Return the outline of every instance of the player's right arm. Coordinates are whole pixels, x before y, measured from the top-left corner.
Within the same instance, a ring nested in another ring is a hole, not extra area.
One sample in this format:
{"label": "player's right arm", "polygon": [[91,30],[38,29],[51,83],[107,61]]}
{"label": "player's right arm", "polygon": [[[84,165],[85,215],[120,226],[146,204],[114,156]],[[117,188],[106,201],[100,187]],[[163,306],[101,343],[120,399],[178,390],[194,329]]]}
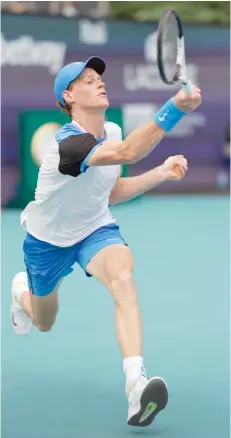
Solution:
{"label": "player's right arm", "polygon": [[165,131],[152,121],[136,129],[126,137],[126,139],[122,141],[110,140],[104,141],[94,152],[89,159],[87,165],[89,166],[93,166],[134,163],[150,153],[157,145],[165,135]]}
{"label": "player's right arm", "polygon": [[[98,166],[133,163],[138,161],[150,153],[161,140],[164,136],[166,131],[154,121],[151,121],[136,129],[125,138],[125,140],[105,141],[101,143],[90,133],[83,133],[80,135],[72,135],[59,142],[59,156],[58,169],[60,173],[75,177],[86,171],[89,166]],[[190,97],[182,90],[174,97],[177,108],[184,112],[192,111],[200,105],[201,101],[200,90],[195,88]]]}
{"label": "player's right arm", "polygon": [[83,133],[78,135],[74,134],[69,136],[63,140],[59,142],[59,156],[58,169],[60,173],[71,176],[76,177],[86,171],[88,167],[93,166],[116,165],[114,164],[132,163],[136,161],[139,156],[143,155],[145,150],[147,151],[151,148],[153,148],[153,142],[158,143],[164,134],[163,130],[152,122],[150,122],[135,131],[128,136],[125,141],[120,140],[100,142],[90,133]]}
{"label": "player's right arm", "polygon": [[[109,140],[102,143],[100,147],[96,148],[89,158],[86,166],[114,165],[112,164],[127,164],[137,162],[147,155],[155,148],[165,135],[166,131],[152,120],[144,125],[137,128],[132,132],[122,141],[111,141]],[[178,109],[186,113],[187,112],[195,110],[201,103],[201,97],[200,90],[196,87],[194,87],[191,95],[188,95],[181,89],[174,98],[174,102]]]}

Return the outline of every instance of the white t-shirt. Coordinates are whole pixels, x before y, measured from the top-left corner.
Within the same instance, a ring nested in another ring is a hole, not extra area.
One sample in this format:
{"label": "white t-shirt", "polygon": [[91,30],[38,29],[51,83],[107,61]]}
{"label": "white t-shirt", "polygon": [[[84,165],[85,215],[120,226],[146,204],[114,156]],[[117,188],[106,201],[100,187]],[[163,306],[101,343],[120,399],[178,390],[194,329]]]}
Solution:
{"label": "white t-shirt", "polygon": [[110,122],[105,122],[105,135],[104,139],[97,139],[91,134],[86,132],[74,121],[63,126],[55,135],[56,143],[46,154],[40,169],[35,194],[35,200],[29,203],[21,215],[21,224],[30,234],[39,239],[60,247],[68,247],[82,240],[100,227],[115,222],[108,207],[110,193],[120,173],[120,165],[86,167],[86,163],[94,149],[100,146],[103,140],[107,139],[122,140],[121,128],[117,124]]}

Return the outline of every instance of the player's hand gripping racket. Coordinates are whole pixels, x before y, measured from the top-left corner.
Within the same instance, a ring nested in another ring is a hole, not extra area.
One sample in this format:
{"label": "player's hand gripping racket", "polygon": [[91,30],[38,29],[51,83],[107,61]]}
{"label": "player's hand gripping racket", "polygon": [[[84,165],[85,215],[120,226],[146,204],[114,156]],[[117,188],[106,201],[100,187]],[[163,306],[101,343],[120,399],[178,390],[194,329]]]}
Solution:
{"label": "player's hand gripping racket", "polygon": [[181,20],[177,13],[173,10],[166,10],[163,15],[159,23],[157,35],[157,62],[160,75],[163,82],[170,85],[178,82],[188,95],[192,93],[191,85],[187,77],[185,57],[185,49],[183,27]]}

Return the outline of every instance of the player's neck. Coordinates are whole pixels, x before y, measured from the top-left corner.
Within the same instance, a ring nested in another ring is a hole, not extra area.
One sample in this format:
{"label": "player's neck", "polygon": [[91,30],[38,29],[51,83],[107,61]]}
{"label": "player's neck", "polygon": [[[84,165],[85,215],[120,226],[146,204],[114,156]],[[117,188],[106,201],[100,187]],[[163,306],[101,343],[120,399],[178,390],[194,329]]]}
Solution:
{"label": "player's neck", "polygon": [[89,112],[86,114],[82,114],[78,112],[78,114],[73,113],[72,120],[74,122],[75,122],[81,126],[85,131],[90,133],[94,135],[94,137],[99,138],[103,138],[104,136],[104,128],[105,116],[103,112],[99,113],[93,113]]}

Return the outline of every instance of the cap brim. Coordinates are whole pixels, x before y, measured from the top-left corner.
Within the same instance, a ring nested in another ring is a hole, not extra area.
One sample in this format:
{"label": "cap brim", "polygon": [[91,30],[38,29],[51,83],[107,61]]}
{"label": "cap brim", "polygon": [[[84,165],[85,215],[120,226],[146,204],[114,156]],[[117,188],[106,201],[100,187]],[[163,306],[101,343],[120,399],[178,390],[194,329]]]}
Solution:
{"label": "cap brim", "polygon": [[95,56],[88,59],[85,64],[85,67],[91,68],[96,71],[99,75],[102,75],[106,69],[106,65],[104,61],[100,58]]}

